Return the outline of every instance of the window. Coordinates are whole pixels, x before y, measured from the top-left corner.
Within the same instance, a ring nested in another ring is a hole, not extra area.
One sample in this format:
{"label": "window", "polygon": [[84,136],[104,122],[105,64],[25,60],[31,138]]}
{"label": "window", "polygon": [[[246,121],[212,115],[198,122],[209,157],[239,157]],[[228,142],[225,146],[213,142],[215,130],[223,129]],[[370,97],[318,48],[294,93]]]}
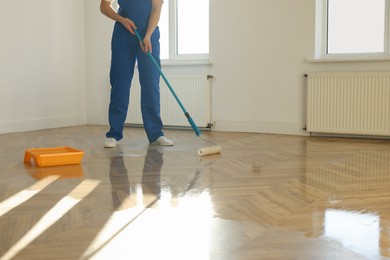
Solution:
{"label": "window", "polygon": [[390,0],[317,0],[317,23],[316,34],[317,45],[316,58],[347,57],[390,57],[389,48],[390,37],[389,28],[389,4]]}
{"label": "window", "polygon": [[160,41],[161,45],[161,59],[174,60],[207,60],[209,51],[209,0],[164,0],[163,8],[159,24],[161,35]]}

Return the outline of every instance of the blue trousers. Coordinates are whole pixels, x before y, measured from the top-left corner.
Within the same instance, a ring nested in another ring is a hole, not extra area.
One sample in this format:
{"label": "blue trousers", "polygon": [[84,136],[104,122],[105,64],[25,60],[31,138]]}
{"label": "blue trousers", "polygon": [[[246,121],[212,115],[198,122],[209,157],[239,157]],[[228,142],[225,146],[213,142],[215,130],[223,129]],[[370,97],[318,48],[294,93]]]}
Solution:
{"label": "blue trousers", "polygon": [[[163,125],[160,115],[160,75],[149,57],[141,50],[137,37],[133,35],[128,31],[119,23],[115,23],[111,45],[112,51],[110,75],[111,91],[109,110],[109,118],[110,130],[106,133],[106,137],[114,138],[118,141],[123,138],[123,129],[127,114],[130,96],[131,83],[134,73],[135,64],[137,60],[141,90],[141,109],[145,132],[150,143],[154,142],[159,137],[164,135],[162,131]],[[159,42],[160,34],[158,27],[151,36],[152,48],[152,55],[160,66],[160,46]],[[145,31],[139,28],[140,35],[144,35]]]}

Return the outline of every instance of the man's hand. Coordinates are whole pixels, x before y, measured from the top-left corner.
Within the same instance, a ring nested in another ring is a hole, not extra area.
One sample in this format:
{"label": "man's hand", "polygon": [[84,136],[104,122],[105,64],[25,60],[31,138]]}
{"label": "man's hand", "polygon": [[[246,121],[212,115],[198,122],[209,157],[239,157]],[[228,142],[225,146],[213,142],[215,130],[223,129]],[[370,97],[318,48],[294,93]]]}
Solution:
{"label": "man's hand", "polygon": [[121,24],[129,31],[134,35],[135,35],[134,29],[138,29],[137,28],[134,22],[128,18],[124,18],[120,20]]}
{"label": "man's hand", "polygon": [[149,50],[150,53],[152,53],[152,46],[151,42],[150,37],[146,37],[143,39],[143,43],[140,43],[142,49],[146,54]]}

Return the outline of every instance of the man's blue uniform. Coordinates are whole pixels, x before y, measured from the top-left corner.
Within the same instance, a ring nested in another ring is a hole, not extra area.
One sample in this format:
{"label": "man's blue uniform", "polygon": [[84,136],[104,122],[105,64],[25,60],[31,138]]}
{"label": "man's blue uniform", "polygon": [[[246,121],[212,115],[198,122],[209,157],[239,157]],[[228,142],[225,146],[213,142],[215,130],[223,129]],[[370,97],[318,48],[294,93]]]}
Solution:
{"label": "man's blue uniform", "polygon": [[[162,131],[163,125],[160,116],[160,88],[159,83],[160,79],[160,75],[149,57],[143,51],[140,47],[137,37],[129,32],[121,23],[116,22],[114,28],[111,45],[112,51],[112,55],[110,75],[111,91],[111,96],[109,110],[109,119],[110,129],[106,134],[107,138],[113,138],[118,141],[123,138],[123,130],[129,103],[131,81],[133,77],[136,60],[137,61],[141,88],[141,109],[144,126],[148,139],[150,143],[154,142],[157,138],[164,135]],[[147,29],[149,17],[151,13],[152,7],[151,0],[117,0],[120,6],[118,13],[122,16],[134,21],[138,31],[141,35],[145,35]],[[158,26],[151,36],[152,50],[152,55],[160,66],[160,46],[159,42],[160,34]]]}

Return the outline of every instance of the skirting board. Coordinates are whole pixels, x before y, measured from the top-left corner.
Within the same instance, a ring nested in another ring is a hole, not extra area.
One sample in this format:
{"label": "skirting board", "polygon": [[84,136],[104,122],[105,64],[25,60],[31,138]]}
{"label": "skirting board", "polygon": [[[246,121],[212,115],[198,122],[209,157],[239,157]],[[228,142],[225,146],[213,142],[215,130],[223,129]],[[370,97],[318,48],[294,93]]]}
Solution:
{"label": "skirting board", "polygon": [[[216,121],[215,125],[211,129],[212,131],[233,132],[251,132],[256,133],[279,134],[296,135],[307,136],[310,134],[303,130],[304,124],[283,123],[271,122],[247,122],[225,121]],[[107,116],[89,115],[87,118],[87,123],[93,125],[108,125],[108,120]]]}
{"label": "skirting board", "polygon": [[216,121],[215,125],[213,126],[213,130],[216,131],[239,132],[260,133],[273,134],[296,135],[304,136],[308,136],[307,132],[303,130],[304,126],[303,124],[286,123],[270,122],[247,122],[225,121]]}
{"label": "skirting board", "polygon": [[37,130],[54,128],[71,126],[82,125],[87,123],[86,116],[71,116],[67,117],[49,118],[41,119],[37,119],[27,120],[8,122],[0,122],[0,134],[9,133],[29,131]]}

